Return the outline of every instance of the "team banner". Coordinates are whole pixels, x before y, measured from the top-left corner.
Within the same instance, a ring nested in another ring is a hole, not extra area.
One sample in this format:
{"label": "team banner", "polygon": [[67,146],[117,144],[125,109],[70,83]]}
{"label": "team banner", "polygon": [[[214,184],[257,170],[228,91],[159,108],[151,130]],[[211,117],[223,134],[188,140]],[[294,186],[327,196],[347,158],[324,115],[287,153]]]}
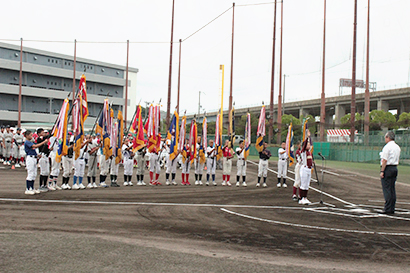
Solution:
{"label": "team banner", "polygon": [[65,99],[62,106],[58,119],[58,121],[54,135],[57,139],[58,143],[58,148],[56,154],[56,162],[61,162],[61,160],[62,156],[66,155],[68,151],[67,138],[68,117],[69,107],[69,103],[68,99]]}
{"label": "team banner", "polygon": [[251,118],[250,113],[247,113],[247,115],[245,127],[245,132],[244,137],[245,141],[244,146],[245,149],[244,156],[246,160],[249,155],[251,142]]}
{"label": "team banner", "polygon": [[82,104],[82,98],[81,93],[78,98],[74,101],[73,108],[73,117],[74,137],[75,135],[74,143],[73,152],[74,150],[74,155],[75,161],[80,156],[81,148],[83,141],[84,133],[84,129],[83,122],[84,122],[82,114],[83,113]]}
{"label": "team banner", "polygon": [[290,161],[289,162],[289,166],[291,166],[293,165],[295,160],[293,142],[294,138],[292,122],[289,126],[286,141],[286,152]]}
{"label": "team banner", "polygon": [[192,120],[191,123],[190,136],[189,140],[190,154],[190,159],[192,163],[197,153],[197,146],[196,148],[197,140],[197,125],[195,120]]}
{"label": "team banner", "polygon": [[87,118],[89,114],[88,105],[87,93],[86,88],[86,78],[84,74],[81,77],[79,85],[79,91],[80,89],[79,95],[82,99],[81,104],[81,116],[83,123]]}
{"label": "team banner", "polygon": [[222,124],[220,120],[220,114],[218,114],[217,117],[215,132],[215,145],[217,153],[216,159],[217,158],[218,161],[222,156],[222,147],[221,149],[222,141]]}
{"label": "team banner", "polygon": [[256,149],[260,152],[263,150],[263,146],[265,133],[265,106],[262,106],[262,107],[259,118],[257,133],[257,140],[255,145]]}
{"label": "team banner", "polygon": [[122,111],[118,111],[117,120],[118,124],[117,125],[117,132],[116,151],[116,164],[119,164],[122,159],[122,154],[121,149],[123,144],[124,130],[124,122],[123,118]]}
{"label": "team banner", "polygon": [[175,110],[169,129],[167,135],[167,140],[168,138],[171,142],[170,150],[170,154],[169,156],[170,160],[174,160],[178,154],[179,126],[179,116],[177,112]]}
{"label": "team banner", "polygon": [[133,151],[134,153],[144,147],[145,143],[144,132],[144,128],[142,118],[142,109],[140,105],[138,105],[137,112],[134,120],[131,127],[130,131],[137,135],[134,137],[133,144]]}
{"label": "team banner", "polygon": [[229,114],[229,120],[230,134],[229,138],[230,142],[230,147],[233,149],[235,137],[235,131],[234,114],[234,108],[232,108]]}
{"label": "team banner", "polygon": [[202,134],[201,141],[199,149],[199,153],[200,163],[201,164],[205,163],[206,159],[205,152],[205,150],[207,146],[207,121],[206,117],[203,118],[202,127]]}
{"label": "team banner", "polygon": [[185,145],[186,127],[186,117],[185,115],[182,117],[181,124],[179,132],[179,136],[178,151],[182,153],[184,149]]}

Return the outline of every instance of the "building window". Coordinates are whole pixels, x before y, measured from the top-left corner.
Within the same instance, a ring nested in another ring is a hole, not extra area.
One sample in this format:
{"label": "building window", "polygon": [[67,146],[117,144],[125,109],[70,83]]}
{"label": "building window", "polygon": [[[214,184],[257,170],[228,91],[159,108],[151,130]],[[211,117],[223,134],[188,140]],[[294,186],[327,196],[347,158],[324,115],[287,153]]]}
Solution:
{"label": "building window", "polygon": [[50,59],[48,59],[48,62],[50,62]]}
{"label": "building window", "polygon": [[47,85],[49,85],[49,81],[47,81]]}
{"label": "building window", "polygon": [[65,62],[65,65],[67,65],[67,62]]}

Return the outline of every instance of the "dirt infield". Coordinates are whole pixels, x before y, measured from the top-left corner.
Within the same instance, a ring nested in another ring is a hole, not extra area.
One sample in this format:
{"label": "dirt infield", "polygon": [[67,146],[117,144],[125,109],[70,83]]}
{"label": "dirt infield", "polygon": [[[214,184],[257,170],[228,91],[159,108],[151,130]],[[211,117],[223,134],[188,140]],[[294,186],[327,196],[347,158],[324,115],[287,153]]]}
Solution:
{"label": "dirt infield", "polygon": [[[288,180],[289,188],[276,188],[276,175],[271,171],[268,176],[268,188],[255,188],[257,167],[249,162],[247,179],[248,187],[221,187],[221,173],[217,173],[218,186],[165,186],[127,187],[73,191],[57,191],[31,196],[24,195],[26,170],[0,169],[0,200],[1,208],[0,237],[1,247],[0,272],[79,272],[194,272],[223,272],[229,270],[235,272],[369,272],[407,272],[410,264],[410,186],[397,184],[397,212],[393,217],[379,214],[383,206],[380,180],[344,173],[336,169],[328,169],[335,174],[325,174],[323,201],[335,207],[319,205],[301,206],[291,200],[293,182]],[[320,192],[311,189],[308,198],[313,202],[320,202]],[[276,162],[270,162],[271,170],[276,170]],[[317,183],[312,183],[312,187],[319,188]],[[193,183],[193,170],[189,181]],[[166,180],[161,173],[160,181]],[[177,173],[177,182],[182,181]],[[27,266],[29,259],[34,261]],[[121,174],[118,181],[122,184]]]}

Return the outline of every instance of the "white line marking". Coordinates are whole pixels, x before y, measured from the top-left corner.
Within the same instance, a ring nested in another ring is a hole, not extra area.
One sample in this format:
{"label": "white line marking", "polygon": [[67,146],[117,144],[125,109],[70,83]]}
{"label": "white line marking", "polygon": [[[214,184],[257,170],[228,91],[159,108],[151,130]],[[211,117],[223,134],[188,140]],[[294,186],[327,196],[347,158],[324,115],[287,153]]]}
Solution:
{"label": "white line marking", "polygon": [[[319,193],[323,192],[322,193],[322,194],[327,196],[340,202],[349,205],[355,205],[355,204],[348,202],[332,195],[325,192],[319,190],[310,186],[311,189]],[[268,170],[272,172],[277,174],[277,172],[273,171],[274,170],[268,168]],[[251,161],[247,161],[255,165],[259,165],[256,163]],[[295,180],[289,177],[288,178],[289,180],[294,181],[296,181]],[[316,181],[315,179],[314,181]]]}
{"label": "white line marking", "polygon": [[394,233],[382,232],[370,231],[356,230],[352,230],[336,228],[332,228],[316,226],[297,224],[286,222],[271,220],[252,216],[239,213],[235,212],[222,208],[221,209],[221,210],[230,214],[254,220],[270,223],[288,226],[313,229],[322,230],[341,232],[354,233],[364,234],[381,235],[402,236],[409,236],[410,238],[410,233]]}
{"label": "white line marking", "polygon": [[[383,203],[386,201],[382,200],[367,200],[370,202]],[[408,202],[402,202],[399,201],[395,203],[398,204],[403,204],[410,205],[410,203]]]}
{"label": "white line marking", "polygon": [[268,209],[279,209],[300,210],[307,209],[303,207],[296,207],[274,206],[269,206],[247,205],[236,205],[214,204],[200,204],[178,203],[163,203],[141,202],[129,202],[107,201],[101,201],[67,200],[53,200],[31,199],[22,199],[4,198],[0,198],[0,201],[13,202],[27,202],[50,203],[63,203],[86,204],[90,204],[113,205],[133,205],[156,206],[175,206],[198,207],[220,207],[241,208],[245,208]]}

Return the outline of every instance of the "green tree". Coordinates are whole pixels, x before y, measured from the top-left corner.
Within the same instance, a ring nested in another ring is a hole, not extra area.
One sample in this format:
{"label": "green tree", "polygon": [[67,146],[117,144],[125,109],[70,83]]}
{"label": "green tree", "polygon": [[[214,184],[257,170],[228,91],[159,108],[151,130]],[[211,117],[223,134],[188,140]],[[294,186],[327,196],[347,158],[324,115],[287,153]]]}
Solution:
{"label": "green tree", "polygon": [[382,128],[383,127],[387,127],[389,129],[397,129],[398,125],[394,116],[392,113],[383,111],[381,110],[374,110],[370,112],[370,121],[369,126],[370,130],[381,130]]}
{"label": "green tree", "polygon": [[[341,128],[344,129],[350,129],[350,122],[351,114],[349,113],[342,117],[341,118]],[[360,131],[362,127],[363,117],[360,115],[361,114],[356,112],[355,115],[355,129],[359,131]]]}
{"label": "green tree", "polygon": [[294,138],[297,139],[301,138],[301,120],[297,118],[290,114],[286,114],[282,116],[282,125],[281,140],[284,141],[285,141],[288,133],[288,129],[291,122],[292,122],[294,135]]}
{"label": "green tree", "polygon": [[397,124],[398,122],[398,125],[405,128],[409,128],[410,126],[410,113],[402,112],[404,113],[400,114],[399,118]]}

